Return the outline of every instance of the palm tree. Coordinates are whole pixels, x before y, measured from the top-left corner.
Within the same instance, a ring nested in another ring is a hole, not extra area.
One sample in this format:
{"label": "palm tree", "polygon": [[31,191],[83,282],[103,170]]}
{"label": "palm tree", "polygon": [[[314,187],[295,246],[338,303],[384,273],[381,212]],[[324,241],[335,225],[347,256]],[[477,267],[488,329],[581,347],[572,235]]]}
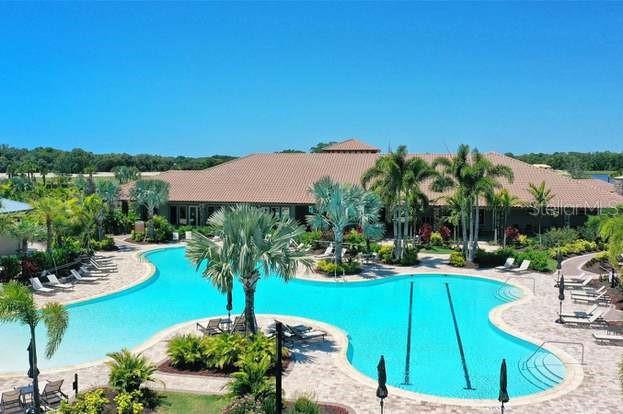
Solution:
{"label": "palm tree", "polygon": [[152,363],[143,354],[133,354],[125,348],[118,352],[109,353],[108,356],[113,360],[106,364],[110,367],[109,382],[111,387],[120,392],[131,393],[140,389],[141,385],[146,382],[155,382],[154,374],[158,368]]}
{"label": "palm tree", "polygon": [[513,173],[511,168],[504,165],[494,164],[485,156],[476,149],[470,150],[468,145],[460,145],[455,155],[449,158],[443,157],[436,158],[433,162],[433,168],[440,168],[440,174],[435,177],[431,186],[436,191],[445,191],[454,187],[463,201],[461,216],[461,222],[463,230],[463,251],[468,261],[473,262],[477,250],[479,230],[479,219],[480,201],[485,195],[493,192],[501,186],[498,179],[505,178],[512,183]]}
{"label": "palm tree", "polygon": [[535,185],[529,182],[528,190],[533,198],[531,205],[534,211],[533,214],[537,216],[538,224],[539,241],[539,245],[542,245],[542,219],[549,204],[549,203],[555,196],[550,189],[546,187],[545,181],[542,181],[539,185]]}
{"label": "palm tree", "polygon": [[85,174],[87,174],[88,178],[87,179],[85,193],[88,195],[94,194],[96,190],[93,175],[96,171],[96,167],[92,165],[88,165],[84,170]]}
{"label": "palm tree", "polygon": [[42,226],[27,217],[21,217],[13,222],[9,231],[11,235],[18,239],[20,242],[20,250],[22,254],[26,254],[28,250],[28,242],[34,240],[38,241],[45,237],[45,231]]}
{"label": "palm tree", "polygon": [[109,212],[113,210],[115,202],[118,200],[119,192],[119,184],[115,180],[109,179],[101,179],[96,181],[96,193],[106,202]]}
{"label": "palm tree", "polygon": [[421,200],[422,192],[419,187],[421,183],[437,173],[425,161],[419,158],[408,158],[407,146],[400,146],[395,152],[391,152],[377,159],[374,166],[367,170],[362,177],[361,181],[364,188],[373,190],[379,195],[385,205],[388,215],[392,217],[394,232],[394,259],[399,260],[403,256],[404,238],[408,235],[410,222],[409,214],[414,211],[411,207],[415,201]]}
{"label": "palm tree", "polygon": [[608,243],[608,253],[609,261],[614,269],[620,269],[620,257],[623,253],[623,215],[620,213],[600,219],[599,232],[602,239],[606,240]]}
{"label": "palm tree", "polygon": [[153,238],[154,229],[151,220],[156,209],[167,202],[169,194],[169,184],[161,180],[153,179],[141,179],[136,182],[130,192],[130,197],[136,202],[138,206],[144,206],[147,212],[148,224],[148,229],[149,235]]}
{"label": "palm tree", "polygon": [[506,247],[507,237],[506,233],[506,229],[508,226],[508,219],[511,208],[518,205],[520,203],[520,199],[512,194],[506,189],[503,189],[498,192],[498,197],[500,212],[501,212],[503,225],[502,224],[503,234],[503,247]]}
{"label": "palm tree", "polygon": [[137,167],[131,166],[132,167],[124,166],[118,166],[113,169],[114,176],[120,184],[123,184],[140,179],[140,172]]}
{"label": "palm tree", "polygon": [[48,303],[42,309],[37,309],[33,296],[29,289],[15,281],[12,281],[0,286],[0,322],[9,323],[19,323],[28,327],[30,331],[29,360],[30,367],[29,374],[33,381],[33,391],[34,413],[41,413],[41,404],[39,392],[37,361],[36,334],[36,328],[41,321],[47,329],[46,357],[51,358],[60,345],[68,324],[68,313],[64,306],[58,303]]}
{"label": "palm tree", "polygon": [[350,226],[359,226],[368,238],[380,238],[383,233],[383,228],[378,221],[381,208],[380,198],[374,193],[365,191],[361,187],[333,182],[329,177],[323,177],[311,187],[311,191],[315,198],[315,204],[310,215],[306,217],[307,222],[314,229],[329,230],[333,231],[336,263],[342,263],[342,249],[344,232]]}
{"label": "palm tree", "polygon": [[193,237],[188,243],[186,255],[198,268],[205,262],[206,266],[202,273],[204,277],[210,280],[218,290],[224,293],[231,289],[235,277],[241,282],[245,296],[245,321],[247,329],[250,333],[256,333],[254,299],[257,284],[262,276],[276,275],[287,281],[292,277],[299,265],[311,267],[312,261],[304,247],[293,242],[304,232],[304,228],[289,218],[279,218],[257,207],[246,205],[238,205],[230,209],[222,209],[213,214],[208,221],[212,233],[221,239],[221,244],[217,243],[199,233],[193,232]]}
{"label": "palm tree", "polygon": [[79,225],[84,240],[83,241],[84,245],[88,245],[91,239],[94,237],[98,240],[102,240],[104,237],[104,233],[105,203],[98,195],[92,194],[83,199],[78,209],[78,213],[74,216]]}
{"label": "palm tree", "polygon": [[33,203],[35,217],[38,217],[41,222],[43,222],[46,228],[46,251],[51,251],[53,240],[53,223],[64,216],[68,214],[67,207],[64,202],[56,198],[50,197],[44,197],[37,200]]}

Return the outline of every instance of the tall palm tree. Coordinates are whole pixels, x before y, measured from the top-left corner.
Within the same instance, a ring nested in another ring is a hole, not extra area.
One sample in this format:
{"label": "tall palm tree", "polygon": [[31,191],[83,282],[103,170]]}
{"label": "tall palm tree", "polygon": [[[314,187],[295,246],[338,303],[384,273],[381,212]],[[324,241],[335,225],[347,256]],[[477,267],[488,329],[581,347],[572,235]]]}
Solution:
{"label": "tall palm tree", "polygon": [[33,381],[33,400],[35,413],[41,413],[41,405],[38,380],[36,337],[36,328],[41,321],[47,329],[46,357],[50,358],[58,349],[68,325],[68,313],[64,306],[58,303],[48,303],[42,309],[37,308],[32,294],[29,289],[15,281],[12,281],[0,286],[0,322],[7,323],[19,323],[28,327],[30,332],[29,357],[30,368],[29,373]]}
{"label": "tall palm tree", "polygon": [[45,231],[40,224],[25,216],[22,216],[13,222],[9,230],[11,235],[19,240],[20,244],[20,251],[22,254],[26,254],[28,250],[28,241],[37,241],[42,240],[45,236]]}
{"label": "tall palm tree", "polygon": [[53,244],[53,224],[60,219],[69,214],[66,204],[63,201],[53,197],[44,197],[34,201],[33,205],[34,209],[34,215],[42,222],[43,222],[46,228],[46,250],[50,252]]}
{"label": "tall palm tree", "polygon": [[471,149],[466,145],[460,145],[455,155],[449,158],[445,157],[436,158],[433,162],[433,167],[440,169],[440,174],[434,178],[431,188],[436,191],[444,191],[454,188],[464,202],[461,213],[461,222],[463,230],[463,250],[467,260],[473,261],[477,250],[479,230],[479,213],[481,199],[501,186],[499,180],[504,177],[511,183],[513,179],[513,173],[511,168],[505,165],[495,164],[476,149]]}
{"label": "tall palm tree", "polygon": [[420,188],[421,183],[437,173],[425,161],[419,158],[409,158],[406,146],[399,146],[397,150],[378,158],[373,167],[367,170],[362,177],[361,181],[364,188],[373,190],[380,196],[393,223],[394,235],[394,259],[402,258],[404,247],[404,238],[408,235],[411,222],[409,215],[414,212],[411,203],[422,200],[423,193]]}
{"label": "tall palm tree", "polygon": [[531,205],[534,211],[532,214],[537,216],[538,223],[539,245],[542,245],[542,217],[544,216],[549,203],[555,196],[550,189],[546,187],[545,181],[543,181],[538,185],[534,185],[533,183],[529,183],[528,190],[532,197]]}
{"label": "tall palm tree", "polygon": [[115,202],[118,200],[120,188],[118,182],[114,180],[110,179],[101,179],[96,181],[96,192],[106,203],[109,211],[113,210]]}
{"label": "tall palm tree", "polygon": [[94,194],[87,196],[82,200],[75,216],[75,219],[79,226],[83,239],[83,244],[88,245],[94,236],[97,240],[102,240],[104,236],[104,225],[106,203],[98,195]]}
{"label": "tall palm tree", "polygon": [[123,184],[140,179],[140,172],[137,167],[131,166],[132,167],[124,166],[118,166],[113,169],[114,176],[120,184]]}
{"label": "tall palm tree", "polygon": [[619,214],[606,217],[600,220],[599,233],[602,238],[608,242],[608,251],[609,261],[614,269],[620,269],[620,258],[623,253],[623,214],[619,213]]}
{"label": "tall palm tree", "polygon": [[254,300],[256,288],[260,278],[275,275],[287,281],[292,277],[299,265],[309,268],[312,264],[311,258],[307,256],[307,250],[294,242],[305,230],[290,218],[279,218],[257,207],[246,205],[238,205],[230,209],[222,209],[213,214],[208,221],[212,233],[221,239],[221,244],[217,243],[199,233],[194,233],[188,244],[186,255],[198,267],[205,263],[206,267],[203,271],[203,276],[211,281],[217,289],[224,293],[231,289],[235,277],[242,285],[245,296],[245,321],[247,329],[250,333],[256,333]]}
{"label": "tall palm tree", "polygon": [[328,177],[323,177],[311,187],[311,191],[315,198],[315,204],[310,215],[306,217],[308,224],[315,229],[329,230],[333,231],[336,263],[342,263],[342,250],[344,231],[351,226],[359,226],[367,237],[372,239],[382,237],[383,227],[378,221],[381,208],[380,198],[374,193],[365,191],[361,187],[334,182]]}
{"label": "tall palm tree", "polygon": [[130,192],[130,197],[136,202],[138,206],[144,206],[147,212],[148,224],[148,234],[153,238],[154,228],[151,220],[156,209],[167,202],[169,195],[169,184],[165,181],[154,179],[142,179],[137,181],[136,181]]}
{"label": "tall palm tree", "polygon": [[506,229],[508,226],[508,220],[511,208],[520,204],[520,199],[512,194],[506,189],[501,189],[498,193],[498,197],[500,212],[502,217],[503,243],[503,247],[506,247],[507,240]]}

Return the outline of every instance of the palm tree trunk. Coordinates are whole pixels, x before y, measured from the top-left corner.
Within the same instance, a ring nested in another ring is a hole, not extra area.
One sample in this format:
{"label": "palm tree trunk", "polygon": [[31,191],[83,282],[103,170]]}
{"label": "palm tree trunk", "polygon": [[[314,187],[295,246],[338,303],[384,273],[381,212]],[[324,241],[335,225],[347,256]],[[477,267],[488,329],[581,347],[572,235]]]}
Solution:
{"label": "palm tree trunk", "polygon": [[254,300],[255,290],[255,283],[248,284],[244,283],[245,303],[245,307],[244,311],[245,319],[245,324],[247,333],[254,334],[257,332],[257,328],[255,325]]}
{"label": "palm tree trunk", "polygon": [[336,229],[334,231],[335,253],[335,260],[337,264],[341,264],[342,263],[342,259],[343,237],[343,229]]}
{"label": "palm tree trunk", "polygon": [[31,324],[30,328],[31,338],[31,352],[32,358],[29,362],[31,372],[32,376],[33,386],[33,393],[34,413],[37,414],[41,413],[41,405],[39,388],[38,377],[39,374],[37,366],[37,354],[35,334],[35,326]]}
{"label": "palm tree trunk", "polygon": [[479,225],[480,225],[479,220],[479,203],[477,198],[476,201],[474,212],[475,217],[474,222],[474,230],[471,253],[471,260],[469,261],[473,261],[478,247]]}
{"label": "palm tree trunk", "polygon": [[463,256],[467,258],[467,248],[468,238],[467,234],[468,218],[466,208],[463,208],[461,212],[462,232],[462,244]]}
{"label": "palm tree trunk", "polygon": [[46,247],[46,251],[50,253],[52,246],[52,225],[50,217],[46,218],[46,230],[47,234]]}

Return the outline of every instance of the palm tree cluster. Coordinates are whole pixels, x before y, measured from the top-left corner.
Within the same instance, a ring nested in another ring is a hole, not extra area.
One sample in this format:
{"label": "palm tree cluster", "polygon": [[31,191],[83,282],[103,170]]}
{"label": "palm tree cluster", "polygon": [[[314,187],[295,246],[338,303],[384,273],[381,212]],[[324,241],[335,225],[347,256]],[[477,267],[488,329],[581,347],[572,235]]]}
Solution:
{"label": "palm tree cluster", "polygon": [[528,189],[533,199],[531,206],[533,210],[532,214],[537,217],[538,223],[539,245],[542,245],[542,219],[546,214],[550,202],[555,196],[549,188],[547,188],[546,183],[543,181],[538,185],[530,183]]}
{"label": "palm tree cluster", "polygon": [[313,261],[307,255],[307,248],[293,243],[305,230],[290,218],[278,217],[260,208],[248,205],[238,205],[231,208],[219,210],[211,216],[208,223],[212,233],[220,239],[218,243],[197,232],[193,232],[192,238],[188,243],[186,255],[198,268],[204,264],[203,276],[211,281],[217,289],[224,293],[231,292],[235,278],[242,284],[245,297],[245,306],[244,313],[247,332],[256,333],[254,297],[258,282],[262,277],[277,276],[287,281],[292,277],[299,266],[311,267]]}
{"label": "palm tree cluster", "polygon": [[607,211],[599,217],[599,236],[608,243],[608,255],[609,261],[613,268],[620,269],[623,255],[623,205],[619,205],[617,208]]}
{"label": "palm tree cluster", "polygon": [[511,183],[513,179],[513,172],[509,166],[495,164],[476,149],[471,149],[466,145],[460,145],[455,155],[449,158],[445,157],[439,157],[434,160],[432,165],[439,173],[434,177],[431,189],[440,192],[452,190],[455,203],[459,210],[460,221],[463,235],[463,252],[467,260],[473,262],[477,250],[479,230],[479,213],[481,204],[487,196],[491,198],[495,191],[501,187],[500,179],[505,178]]}
{"label": "palm tree cluster", "polygon": [[156,179],[141,179],[136,181],[130,191],[130,196],[138,206],[144,207],[147,213],[148,223],[148,234],[153,238],[154,227],[150,224],[156,210],[158,208],[168,201],[169,193],[169,184],[164,181]]}
{"label": "palm tree cluster", "polygon": [[358,186],[334,182],[328,177],[324,177],[314,184],[310,190],[315,198],[315,205],[312,209],[312,213],[306,217],[308,223],[314,230],[331,230],[333,234],[336,263],[342,263],[342,249],[345,230],[350,227],[359,227],[365,236],[369,239],[376,239],[383,236],[383,226],[378,222],[382,205],[378,196],[374,193],[366,191]]}
{"label": "palm tree cluster", "polygon": [[430,165],[420,158],[415,157],[409,158],[406,146],[400,146],[397,150],[378,158],[373,167],[366,171],[361,180],[363,186],[376,192],[381,198],[386,208],[386,213],[393,223],[394,245],[394,260],[401,260],[404,253],[406,240],[410,234],[416,235],[417,221],[418,216],[428,204],[429,200],[421,189],[422,182],[438,174]]}

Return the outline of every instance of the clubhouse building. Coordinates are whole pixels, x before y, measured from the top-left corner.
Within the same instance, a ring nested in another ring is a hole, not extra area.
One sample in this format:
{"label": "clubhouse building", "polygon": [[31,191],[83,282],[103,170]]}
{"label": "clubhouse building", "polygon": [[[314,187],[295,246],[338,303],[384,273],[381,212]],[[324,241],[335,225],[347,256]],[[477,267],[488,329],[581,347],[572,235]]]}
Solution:
{"label": "clubhouse building", "polygon": [[[362,176],[382,154],[379,149],[355,139],[349,139],[327,147],[321,153],[262,153],[245,156],[204,170],[190,171],[168,171],[153,177],[169,183],[169,203],[159,209],[159,214],[168,218],[171,223],[177,225],[203,225],[213,212],[224,206],[240,203],[247,203],[263,207],[278,215],[293,217],[302,222],[314,200],[310,187],[322,177],[328,176],[335,181],[359,185]],[[536,228],[537,219],[528,205],[531,199],[528,187],[530,183],[537,185],[543,181],[555,196],[550,203],[547,216],[543,218],[543,227],[580,226],[589,214],[594,214],[601,209],[623,204],[623,193],[621,186],[594,179],[574,179],[553,170],[531,165],[507,156],[492,152],[485,154],[494,164],[508,165],[514,172],[513,183],[502,180],[503,187],[520,200],[520,205],[512,209],[508,223],[519,228],[523,232],[532,233]],[[432,192],[425,183],[422,187],[431,201],[431,206],[424,220],[434,223],[444,214],[444,194]],[[491,216],[484,205],[479,212],[483,233],[492,228]],[[439,157],[449,157],[453,154],[426,154],[410,154],[430,162]],[[122,188],[121,198],[125,209],[128,204],[130,183]]]}

